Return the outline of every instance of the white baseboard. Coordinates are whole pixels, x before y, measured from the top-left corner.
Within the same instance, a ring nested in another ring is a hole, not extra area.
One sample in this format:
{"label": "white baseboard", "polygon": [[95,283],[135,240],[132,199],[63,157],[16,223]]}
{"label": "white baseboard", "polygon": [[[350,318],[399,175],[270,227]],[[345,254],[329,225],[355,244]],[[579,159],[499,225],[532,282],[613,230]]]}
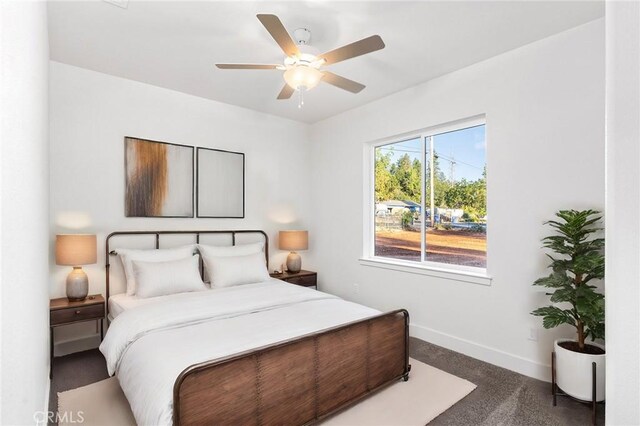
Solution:
{"label": "white baseboard", "polygon": [[54,356],[62,356],[77,352],[93,349],[97,348],[100,344],[100,334],[84,336],[78,338],[61,341],[56,342],[54,346]]}
{"label": "white baseboard", "polygon": [[45,412],[49,410],[49,403],[51,387],[51,380],[49,377],[49,373],[47,370],[47,378],[45,396],[45,406],[44,404],[45,409],[42,411],[46,411]]}
{"label": "white baseboard", "polygon": [[410,324],[410,335],[420,339],[469,356],[480,360],[530,377],[549,382],[551,381],[551,366],[547,365],[493,348],[478,343],[463,339],[422,326],[414,324]]}
{"label": "white baseboard", "polygon": [[[45,397],[44,403],[42,411],[42,414],[38,414],[34,413],[34,419],[38,426],[39,426],[38,421],[43,420],[47,417],[41,415],[49,412],[49,403],[51,388],[51,380],[49,376],[49,369],[47,369],[46,374],[47,374],[46,378]],[[47,423],[46,421],[42,421],[42,426],[46,425]],[[56,410],[57,407],[52,407],[52,410]]]}

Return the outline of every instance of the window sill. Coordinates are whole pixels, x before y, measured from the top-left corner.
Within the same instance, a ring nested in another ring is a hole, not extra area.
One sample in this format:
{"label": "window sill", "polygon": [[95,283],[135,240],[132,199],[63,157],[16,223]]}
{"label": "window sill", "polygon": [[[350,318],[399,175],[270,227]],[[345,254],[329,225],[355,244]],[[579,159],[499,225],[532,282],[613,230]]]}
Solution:
{"label": "window sill", "polygon": [[408,273],[424,275],[457,281],[490,286],[493,278],[485,274],[459,270],[440,268],[396,260],[375,258],[360,258],[359,263],[364,266],[374,267],[393,270]]}

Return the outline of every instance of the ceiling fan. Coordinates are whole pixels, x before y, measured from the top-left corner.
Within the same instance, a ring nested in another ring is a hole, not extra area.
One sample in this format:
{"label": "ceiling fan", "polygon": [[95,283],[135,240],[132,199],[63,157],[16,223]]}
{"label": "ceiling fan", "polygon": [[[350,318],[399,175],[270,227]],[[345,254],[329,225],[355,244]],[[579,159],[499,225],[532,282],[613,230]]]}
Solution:
{"label": "ceiling fan", "polygon": [[270,70],[274,69],[284,71],[283,77],[286,83],[277,97],[278,100],[289,99],[295,91],[299,91],[299,109],[303,104],[303,92],[310,90],[318,85],[322,81],[353,93],[358,93],[366,87],[364,85],[321,68],[343,61],[385,48],[385,44],[379,35],[374,35],[355,42],[321,54],[309,44],[311,34],[309,30],[301,28],[294,31],[294,36],[298,43],[294,42],[278,17],[271,14],[258,14],[257,17],[287,56],[282,64],[215,64],[219,69],[239,69],[244,70],[251,69]]}

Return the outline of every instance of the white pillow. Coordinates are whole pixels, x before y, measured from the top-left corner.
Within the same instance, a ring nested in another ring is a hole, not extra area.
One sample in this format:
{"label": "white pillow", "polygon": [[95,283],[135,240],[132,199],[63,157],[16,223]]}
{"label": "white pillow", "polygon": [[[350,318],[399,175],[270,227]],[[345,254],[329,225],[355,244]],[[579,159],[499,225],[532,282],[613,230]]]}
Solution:
{"label": "white pillow", "polygon": [[211,279],[211,284],[212,288],[228,287],[237,285],[261,282],[269,280],[270,278],[266,265],[265,258],[262,253],[256,253],[240,256],[211,256],[203,257],[204,262],[208,275]]}
{"label": "white pillow", "polygon": [[197,245],[198,249],[203,256],[214,256],[218,257],[229,256],[242,256],[251,254],[260,253],[263,251],[264,243],[260,242],[255,243],[231,246],[214,246],[199,244]]}
{"label": "white pillow", "polygon": [[136,295],[136,281],[132,263],[133,261],[146,262],[156,262],[169,261],[183,259],[192,257],[195,250],[195,245],[188,245],[179,247],[164,249],[115,249],[122,262],[126,279],[127,295]]}
{"label": "white pillow", "polygon": [[160,262],[148,262],[132,261],[137,285],[136,295],[141,298],[145,298],[178,293],[207,290],[207,289],[200,276],[199,269],[199,256],[197,255],[188,258],[179,260]]}
{"label": "white pillow", "polygon": [[[205,262],[208,257],[218,257],[241,256],[263,252],[264,242],[255,243],[231,246],[214,246],[199,244],[197,246]],[[209,272],[209,268],[205,268],[204,279],[207,284],[212,282]]]}

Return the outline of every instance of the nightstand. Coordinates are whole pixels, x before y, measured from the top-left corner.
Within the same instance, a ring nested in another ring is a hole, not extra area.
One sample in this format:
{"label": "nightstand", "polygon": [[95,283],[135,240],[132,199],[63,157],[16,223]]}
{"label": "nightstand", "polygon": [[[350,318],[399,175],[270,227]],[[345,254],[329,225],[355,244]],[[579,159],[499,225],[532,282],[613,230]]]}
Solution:
{"label": "nightstand", "polygon": [[101,295],[89,295],[84,301],[70,301],[65,297],[50,300],[50,377],[51,377],[54,355],[54,328],[71,324],[88,321],[95,321],[99,324],[101,341],[103,337],[103,320],[105,317],[105,298]]}
{"label": "nightstand", "polygon": [[317,287],[317,272],[302,270],[297,273],[285,272],[278,274],[270,274],[271,277],[282,280],[289,283],[298,285],[306,287]]}

